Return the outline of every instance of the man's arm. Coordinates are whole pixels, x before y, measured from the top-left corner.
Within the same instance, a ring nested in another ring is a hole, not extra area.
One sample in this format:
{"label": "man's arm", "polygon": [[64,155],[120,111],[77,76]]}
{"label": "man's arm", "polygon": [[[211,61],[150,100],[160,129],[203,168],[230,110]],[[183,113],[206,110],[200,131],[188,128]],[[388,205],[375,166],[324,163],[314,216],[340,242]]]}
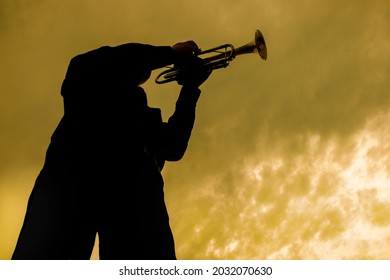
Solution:
{"label": "man's arm", "polygon": [[162,160],[175,161],[179,160],[183,157],[188,145],[192,130],[194,125],[195,119],[196,104],[200,96],[201,91],[199,87],[209,76],[211,72],[206,71],[201,68],[194,67],[187,72],[181,74],[181,81],[179,81],[183,86],[176,104],[175,112],[169,119],[167,123],[162,124],[156,135],[150,138],[149,147],[156,158]]}
{"label": "man's arm", "polygon": [[138,85],[145,76],[149,76],[152,69],[174,63],[174,52],[172,48],[168,46],[157,47],[149,45],[134,43],[130,43],[114,47],[105,46],[74,57],[70,62],[62,88],[62,95],[66,96],[76,90],[82,89],[85,93],[85,90],[102,90],[110,88],[115,84],[117,87],[133,85]]}
{"label": "man's arm", "polygon": [[196,104],[201,92],[197,87],[189,87],[183,86],[181,90],[180,95],[176,103],[176,108],[174,114],[169,119],[167,123],[162,123],[160,127],[150,136],[147,146],[151,153],[159,160],[176,161],[180,160],[184,155],[187,148],[188,144],[194,124],[195,118],[195,112]]}
{"label": "man's arm", "polygon": [[62,88],[61,94],[65,96],[78,89],[91,91],[102,90],[109,88],[114,84],[118,87],[122,86],[137,85],[149,77],[152,70],[160,68],[164,66],[176,63],[185,57],[198,51],[198,46],[191,40],[186,42],[178,43],[172,46],[157,46],[135,43],[130,43],[121,45],[114,47],[105,46],[74,57],[70,62]]}

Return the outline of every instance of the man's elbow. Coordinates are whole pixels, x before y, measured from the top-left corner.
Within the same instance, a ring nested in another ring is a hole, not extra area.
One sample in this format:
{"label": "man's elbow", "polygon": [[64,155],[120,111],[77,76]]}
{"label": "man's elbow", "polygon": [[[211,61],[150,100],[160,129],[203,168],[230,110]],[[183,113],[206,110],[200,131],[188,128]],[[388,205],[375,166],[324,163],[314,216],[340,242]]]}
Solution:
{"label": "man's elbow", "polygon": [[169,161],[178,161],[182,159],[183,158],[187,148],[187,144],[186,146],[180,147],[174,147],[167,152],[166,156],[166,160]]}

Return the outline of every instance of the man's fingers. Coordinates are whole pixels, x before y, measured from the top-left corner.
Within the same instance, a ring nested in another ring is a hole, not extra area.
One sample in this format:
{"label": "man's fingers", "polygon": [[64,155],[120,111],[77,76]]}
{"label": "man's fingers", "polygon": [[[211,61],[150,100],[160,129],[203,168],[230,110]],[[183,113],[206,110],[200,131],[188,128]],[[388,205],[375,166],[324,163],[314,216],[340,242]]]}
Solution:
{"label": "man's fingers", "polygon": [[199,53],[199,48],[197,44],[193,41],[191,40],[186,42],[176,43],[176,44],[172,46],[172,48],[177,55],[186,55],[194,53]]}

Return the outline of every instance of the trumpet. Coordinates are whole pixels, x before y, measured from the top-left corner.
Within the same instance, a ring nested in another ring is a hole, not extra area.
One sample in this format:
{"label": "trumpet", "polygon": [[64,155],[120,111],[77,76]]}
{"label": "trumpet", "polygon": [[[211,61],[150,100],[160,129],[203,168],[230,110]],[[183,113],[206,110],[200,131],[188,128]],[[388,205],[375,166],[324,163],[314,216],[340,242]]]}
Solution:
{"label": "trumpet", "polygon": [[[256,29],[254,40],[247,44],[240,47],[236,48],[231,44],[224,44],[220,46],[199,52],[199,53],[196,55],[202,59],[202,67],[207,71],[211,71],[222,68],[226,68],[232,60],[234,60],[237,56],[245,54],[256,53],[260,56],[261,59],[266,60],[267,58],[267,49],[264,37],[260,31]],[[184,66],[174,66],[169,69],[162,72],[156,77],[155,82],[158,84],[162,84],[174,81],[176,81],[180,72],[184,70]],[[200,56],[206,56],[203,58]]]}

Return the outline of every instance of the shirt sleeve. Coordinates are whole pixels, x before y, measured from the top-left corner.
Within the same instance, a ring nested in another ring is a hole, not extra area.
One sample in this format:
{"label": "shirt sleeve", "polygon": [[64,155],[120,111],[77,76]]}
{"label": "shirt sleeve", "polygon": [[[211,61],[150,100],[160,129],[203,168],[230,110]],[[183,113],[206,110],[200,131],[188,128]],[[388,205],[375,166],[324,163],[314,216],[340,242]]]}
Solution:
{"label": "shirt sleeve", "polygon": [[156,130],[154,135],[150,135],[147,147],[151,154],[159,161],[163,160],[172,161],[178,161],[183,157],[187,148],[194,124],[195,120],[196,103],[200,95],[200,89],[193,87],[189,87],[183,86],[176,104],[175,112],[166,123],[162,123],[160,127]]}
{"label": "shirt sleeve", "polygon": [[138,85],[141,76],[149,75],[152,70],[174,63],[174,54],[172,48],[168,46],[157,46],[135,43],[130,43],[114,47],[106,46],[75,56],[70,62],[61,91],[62,96],[66,96],[81,90],[84,92],[98,92],[110,88],[114,85],[120,87],[131,84]]}

